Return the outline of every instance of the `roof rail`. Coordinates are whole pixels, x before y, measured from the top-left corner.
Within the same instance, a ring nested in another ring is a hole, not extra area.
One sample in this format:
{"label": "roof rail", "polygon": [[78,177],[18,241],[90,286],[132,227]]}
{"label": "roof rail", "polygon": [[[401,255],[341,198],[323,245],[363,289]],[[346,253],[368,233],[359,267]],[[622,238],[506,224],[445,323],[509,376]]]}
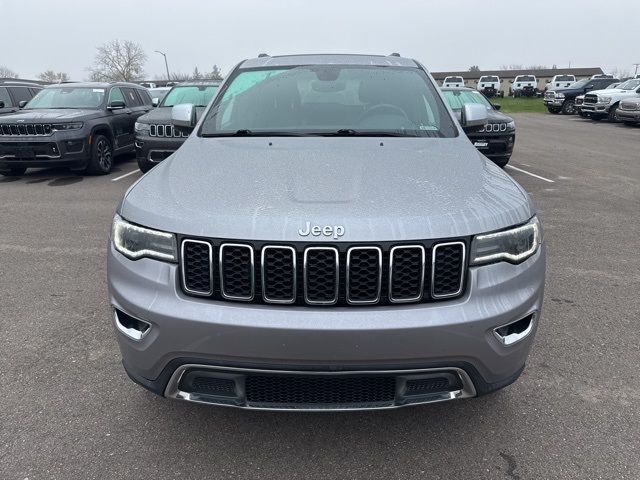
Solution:
{"label": "roof rail", "polygon": [[266,53],[261,53],[258,55],[258,59],[259,58],[269,57],[270,56]]}
{"label": "roof rail", "polygon": [[400,57],[401,55],[399,53],[395,52],[392,53],[388,56]]}

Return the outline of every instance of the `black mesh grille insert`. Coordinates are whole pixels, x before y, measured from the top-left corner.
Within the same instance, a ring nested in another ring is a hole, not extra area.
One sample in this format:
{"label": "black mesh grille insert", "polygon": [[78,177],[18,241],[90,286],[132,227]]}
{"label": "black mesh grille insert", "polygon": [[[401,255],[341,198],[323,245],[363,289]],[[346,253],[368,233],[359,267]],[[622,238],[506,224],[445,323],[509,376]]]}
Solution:
{"label": "black mesh grille insert", "polygon": [[424,275],[424,248],[415,246],[410,246],[406,247],[398,247],[394,248],[391,254],[392,259],[390,289],[390,296],[393,301],[407,301],[419,299],[422,295],[422,290]]}
{"label": "black mesh grille insert", "polygon": [[224,296],[239,299],[249,300],[253,298],[253,251],[251,247],[242,245],[226,244],[221,247],[221,289]]}
{"label": "black mesh grille insert", "polygon": [[460,243],[452,244],[437,245],[435,248],[433,272],[433,282],[432,289],[434,296],[447,296],[457,294],[461,288],[464,251],[464,245]]}
{"label": "black mesh grille insert", "polygon": [[206,242],[185,241],[183,244],[183,263],[182,267],[184,270],[184,286],[193,293],[209,294],[213,291],[212,278],[212,273],[213,265],[211,265],[211,246]]}
{"label": "black mesh grille insert", "polygon": [[235,383],[233,380],[213,377],[195,377],[192,382],[192,388],[190,389],[190,393],[197,393],[215,395],[233,396],[236,394],[235,389]]}
{"label": "black mesh grille insert", "polygon": [[444,374],[441,376],[436,376],[429,378],[425,378],[410,380],[407,381],[405,395],[421,395],[440,392],[457,390],[463,388],[458,376],[451,374]]}
{"label": "black mesh grille insert", "polygon": [[295,250],[289,247],[266,247],[263,252],[263,271],[262,275],[263,283],[263,295],[266,301],[287,302],[291,302],[295,300],[296,287],[295,264]]}
{"label": "black mesh grille insert", "polygon": [[336,250],[327,248],[311,248],[306,251],[305,292],[306,300],[310,303],[332,303],[337,301],[337,288],[338,284],[337,265],[338,259]]}
{"label": "black mesh grille insert", "polygon": [[259,405],[337,405],[387,403],[393,402],[395,398],[395,378],[388,376],[358,376],[354,377],[326,376],[247,376],[246,381],[246,395],[248,404]]}
{"label": "black mesh grille insert", "polygon": [[348,257],[347,284],[347,297],[350,302],[376,302],[380,296],[381,278],[381,252],[378,248],[364,247],[357,247],[349,251]]}

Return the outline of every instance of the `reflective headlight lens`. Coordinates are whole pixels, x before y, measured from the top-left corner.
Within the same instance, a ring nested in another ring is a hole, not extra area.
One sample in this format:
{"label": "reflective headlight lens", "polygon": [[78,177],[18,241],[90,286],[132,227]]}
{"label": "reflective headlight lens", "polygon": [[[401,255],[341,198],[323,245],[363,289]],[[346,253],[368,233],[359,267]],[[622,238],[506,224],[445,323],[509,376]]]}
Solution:
{"label": "reflective headlight lens", "polygon": [[471,250],[471,264],[474,265],[493,263],[503,261],[516,264],[522,262],[534,254],[538,249],[542,242],[542,232],[540,224],[536,216],[527,224],[504,231],[476,236],[473,240]]}
{"label": "reflective headlight lens", "polygon": [[511,121],[507,123],[507,130],[515,130],[515,121]]}
{"label": "reflective headlight lens", "polygon": [[168,262],[177,262],[177,242],[174,234],[150,229],[129,223],[117,214],[114,217],[112,229],[112,238],[116,250],[130,259],[135,260],[145,257]]}
{"label": "reflective headlight lens", "polygon": [[75,122],[75,123],[53,124],[51,126],[52,130],[56,131],[60,131],[77,130],[82,128],[84,123],[80,122]]}
{"label": "reflective headlight lens", "polygon": [[600,102],[603,103],[607,104],[611,102],[611,97],[603,96],[599,98]]}
{"label": "reflective headlight lens", "polygon": [[150,128],[150,126],[151,125],[142,123],[136,122],[134,126],[136,134],[137,133],[148,133]]}
{"label": "reflective headlight lens", "polygon": [[566,96],[562,93],[556,93],[556,98],[560,98],[561,99],[565,97]]}

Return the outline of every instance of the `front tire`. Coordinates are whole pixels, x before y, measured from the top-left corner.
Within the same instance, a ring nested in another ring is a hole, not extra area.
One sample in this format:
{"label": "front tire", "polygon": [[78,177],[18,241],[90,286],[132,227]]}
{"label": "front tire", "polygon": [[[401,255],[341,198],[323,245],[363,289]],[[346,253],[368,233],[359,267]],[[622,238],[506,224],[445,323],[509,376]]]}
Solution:
{"label": "front tire", "polygon": [[508,163],[510,159],[511,155],[510,155],[507,157],[499,158],[495,159],[491,159],[495,164],[501,168],[504,168]]}
{"label": "front tire", "polygon": [[27,168],[21,167],[11,167],[7,169],[0,169],[0,174],[6,176],[20,176],[24,174],[26,172]]}
{"label": "front tire", "polygon": [[91,151],[91,157],[85,171],[90,175],[104,175],[110,173],[113,166],[113,150],[112,145],[109,139],[102,135],[94,135]]}
{"label": "front tire", "polygon": [[145,173],[152,169],[156,164],[150,161],[146,158],[141,157],[137,157],[137,162],[140,170],[144,173]]}
{"label": "front tire", "polygon": [[570,100],[568,100],[563,103],[562,109],[562,113],[565,115],[571,115],[575,114],[575,106],[574,101]]}
{"label": "front tire", "polygon": [[608,113],[608,121],[613,123],[618,122],[618,114],[617,116],[618,105],[613,105],[610,109]]}
{"label": "front tire", "polygon": [[626,121],[625,120],[624,125],[629,126],[635,126],[636,124],[636,122],[628,121]]}

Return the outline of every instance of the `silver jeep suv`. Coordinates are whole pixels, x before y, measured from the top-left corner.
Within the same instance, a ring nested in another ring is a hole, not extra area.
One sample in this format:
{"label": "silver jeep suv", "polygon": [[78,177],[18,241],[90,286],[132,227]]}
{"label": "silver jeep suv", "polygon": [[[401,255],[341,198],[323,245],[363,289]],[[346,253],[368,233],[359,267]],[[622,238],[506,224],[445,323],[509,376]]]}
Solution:
{"label": "silver jeep suv", "polygon": [[240,63],[221,86],[217,96],[197,122],[192,105],[173,106],[172,121],[176,129],[192,132],[183,146],[129,189],[114,216],[108,259],[108,281],[115,328],[126,371],[135,382],[162,396],[202,403],[260,409],[322,410],[387,408],[483,395],[512,383],[521,374],[540,319],[545,277],[545,250],[535,208],[522,187],[475,149],[464,133],[482,128],[488,118],[484,105],[465,104],[458,124],[428,72],[416,61],[396,56],[305,55],[276,57],[263,56]]}

